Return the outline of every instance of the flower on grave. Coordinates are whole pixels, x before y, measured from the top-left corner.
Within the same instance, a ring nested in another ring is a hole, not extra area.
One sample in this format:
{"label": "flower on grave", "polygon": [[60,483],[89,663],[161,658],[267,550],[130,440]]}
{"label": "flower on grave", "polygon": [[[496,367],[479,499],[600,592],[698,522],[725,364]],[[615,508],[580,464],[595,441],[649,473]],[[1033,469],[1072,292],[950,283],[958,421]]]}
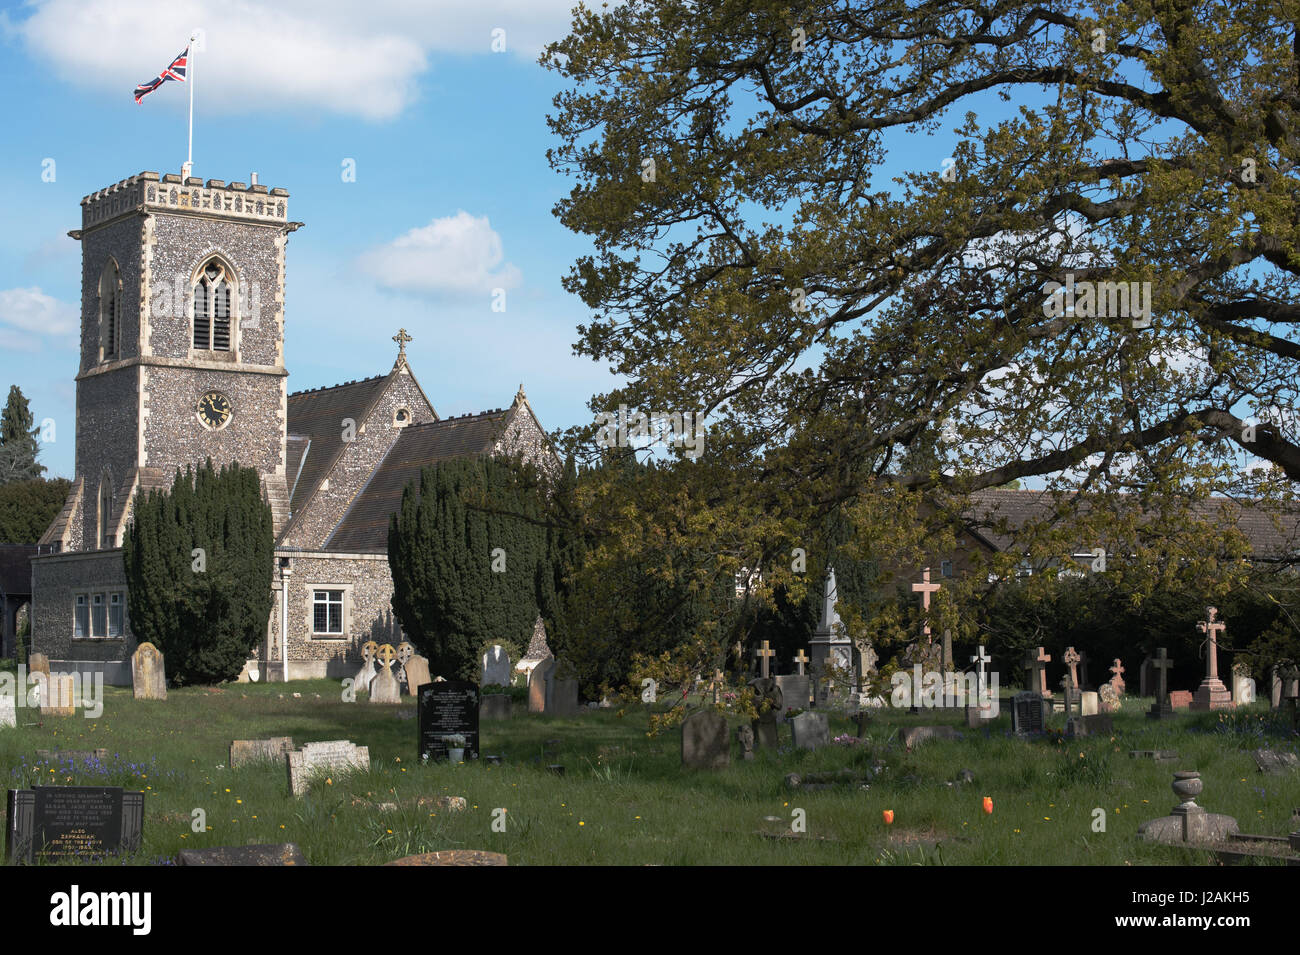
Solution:
{"label": "flower on grave", "polygon": [[894,818],[894,810],[882,810],[882,817],[885,825],[892,825]]}
{"label": "flower on grave", "polygon": [[982,801],[983,811],[987,814],[992,814],[993,810],[993,802],[992,797],[984,796]]}

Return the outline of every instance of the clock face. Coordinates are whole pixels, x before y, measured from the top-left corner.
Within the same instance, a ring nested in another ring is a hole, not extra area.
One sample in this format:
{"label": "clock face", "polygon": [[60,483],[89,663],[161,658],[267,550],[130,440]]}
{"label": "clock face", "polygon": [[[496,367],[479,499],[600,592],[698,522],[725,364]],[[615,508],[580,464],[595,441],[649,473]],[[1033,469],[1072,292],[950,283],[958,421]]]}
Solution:
{"label": "clock face", "polygon": [[216,391],[210,391],[200,398],[197,405],[197,415],[201,423],[213,430],[218,430],[224,427],[230,420],[233,412],[232,405],[226,396]]}

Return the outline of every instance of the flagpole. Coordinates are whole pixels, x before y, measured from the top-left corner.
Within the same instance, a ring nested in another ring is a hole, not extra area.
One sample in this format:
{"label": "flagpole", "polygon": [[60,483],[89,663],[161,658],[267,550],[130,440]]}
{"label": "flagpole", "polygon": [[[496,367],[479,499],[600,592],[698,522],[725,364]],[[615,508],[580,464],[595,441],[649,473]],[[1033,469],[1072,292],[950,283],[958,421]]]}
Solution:
{"label": "flagpole", "polygon": [[186,65],[186,79],[189,86],[189,124],[187,154],[186,171],[187,177],[192,171],[193,106],[195,52],[195,37],[192,32],[190,39]]}

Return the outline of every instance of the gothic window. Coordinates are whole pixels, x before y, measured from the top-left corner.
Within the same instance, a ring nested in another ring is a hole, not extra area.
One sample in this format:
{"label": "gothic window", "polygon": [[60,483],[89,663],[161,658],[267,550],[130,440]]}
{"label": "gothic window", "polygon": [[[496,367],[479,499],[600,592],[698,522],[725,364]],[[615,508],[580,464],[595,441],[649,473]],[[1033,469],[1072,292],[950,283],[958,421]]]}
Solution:
{"label": "gothic window", "polygon": [[101,549],[110,549],[116,546],[115,536],[111,530],[111,518],[113,507],[113,494],[111,484],[106,478],[101,485],[99,507],[99,536]]}
{"label": "gothic window", "polygon": [[111,259],[106,265],[102,273],[99,285],[99,309],[101,360],[108,360],[118,357],[120,337],[121,297],[121,281],[119,271],[115,263]]}
{"label": "gothic window", "polygon": [[233,279],[226,267],[219,260],[213,259],[202,268],[193,288],[194,317],[193,324],[193,349],[198,350],[231,351]]}

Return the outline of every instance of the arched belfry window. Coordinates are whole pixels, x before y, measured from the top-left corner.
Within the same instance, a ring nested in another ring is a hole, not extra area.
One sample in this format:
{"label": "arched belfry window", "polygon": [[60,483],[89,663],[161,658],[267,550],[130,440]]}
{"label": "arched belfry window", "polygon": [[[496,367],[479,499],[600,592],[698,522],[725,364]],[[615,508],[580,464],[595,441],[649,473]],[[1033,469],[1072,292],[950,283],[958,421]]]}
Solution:
{"label": "arched belfry window", "polygon": [[233,277],[226,266],[219,260],[214,259],[206,263],[199,273],[193,289],[194,316],[193,325],[193,349],[198,350],[230,351],[232,338],[233,300]]}
{"label": "arched belfry window", "polygon": [[121,296],[121,279],[116,263],[110,259],[102,272],[99,287],[100,334],[101,360],[107,360],[118,357],[120,346]]}

